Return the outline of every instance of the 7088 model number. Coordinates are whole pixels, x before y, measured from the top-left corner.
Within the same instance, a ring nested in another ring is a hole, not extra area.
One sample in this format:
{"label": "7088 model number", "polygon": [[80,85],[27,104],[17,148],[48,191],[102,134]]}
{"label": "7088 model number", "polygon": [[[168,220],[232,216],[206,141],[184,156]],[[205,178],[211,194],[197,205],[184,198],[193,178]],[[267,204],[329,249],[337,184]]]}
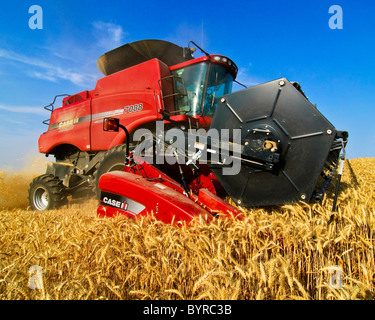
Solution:
{"label": "7088 model number", "polygon": [[140,111],[143,109],[143,103],[138,103],[140,104],[136,104],[127,106],[124,107],[124,114],[129,113]]}

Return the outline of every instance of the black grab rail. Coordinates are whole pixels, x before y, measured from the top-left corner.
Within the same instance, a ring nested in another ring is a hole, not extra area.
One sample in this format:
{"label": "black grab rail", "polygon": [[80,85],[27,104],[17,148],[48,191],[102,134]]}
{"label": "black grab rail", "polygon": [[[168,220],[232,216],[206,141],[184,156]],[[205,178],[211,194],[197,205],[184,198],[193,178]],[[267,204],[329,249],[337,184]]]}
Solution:
{"label": "black grab rail", "polygon": [[[61,95],[56,95],[54,98],[53,102],[43,108],[51,112],[52,113],[54,109],[54,103],[55,103],[57,98],[60,97],[70,96],[67,94],[59,94]],[[46,120],[42,121],[43,124],[48,125],[49,125],[50,118]]]}

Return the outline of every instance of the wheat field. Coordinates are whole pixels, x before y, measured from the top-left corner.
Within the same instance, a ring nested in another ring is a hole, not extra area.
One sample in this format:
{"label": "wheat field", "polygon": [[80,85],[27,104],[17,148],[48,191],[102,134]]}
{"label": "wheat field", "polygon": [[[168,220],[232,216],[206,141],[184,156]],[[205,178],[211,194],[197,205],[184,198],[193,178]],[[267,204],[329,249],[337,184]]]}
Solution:
{"label": "wheat field", "polygon": [[[310,300],[373,299],[375,295],[374,229],[375,225],[375,158],[350,159],[350,166],[346,163],[336,212],[333,221],[331,215],[333,185],[321,203],[309,204],[302,203],[270,208],[244,210],[245,220],[217,219],[212,224],[196,223],[189,227],[176,228],[156,221],[152,217],[135,220],[119,217],[111,219],[100,219],[96,217],[96,201],[88,199],[83,202],[72,202],[59,210],[43,212],[33,212],[27,208],[27,189],[32,177],[31,170],[17,173],[0,172],[0,300],[23,299],[39,300],[52,299],[87,300],[98,299],[205,299],[242,300],[265,299],[306,299]],[[332,265],[340,269],[342,276],[341,286],[332,281]],[[36,274],[30,273],[36,265],[40,270],[38,287],[30,286]]]}

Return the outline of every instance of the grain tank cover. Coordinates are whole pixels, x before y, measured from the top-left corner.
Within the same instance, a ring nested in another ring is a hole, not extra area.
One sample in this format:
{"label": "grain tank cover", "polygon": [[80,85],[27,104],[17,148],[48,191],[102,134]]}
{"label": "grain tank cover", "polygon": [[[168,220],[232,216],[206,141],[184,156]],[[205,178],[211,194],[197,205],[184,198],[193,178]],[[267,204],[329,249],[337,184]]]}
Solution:
{"label": "grain tank cover", "polygon": [[99,71],[106,76],[154,58],[159,59],[167,65],[170,66],[193,59],[193,58],[189,49],[181,47],[173,43],[161,40],[143,40],[123,45],[104,54],[97,59],[97,66]]}

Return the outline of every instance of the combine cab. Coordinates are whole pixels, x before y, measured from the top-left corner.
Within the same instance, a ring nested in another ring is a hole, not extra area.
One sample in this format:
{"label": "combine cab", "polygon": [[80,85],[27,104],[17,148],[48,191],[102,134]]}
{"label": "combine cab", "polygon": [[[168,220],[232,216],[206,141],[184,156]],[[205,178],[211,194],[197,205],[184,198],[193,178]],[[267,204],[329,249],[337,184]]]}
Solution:
{"label": "combine cab", "polygon": [[[348,135],[346,131],[339,131],[309,102],[299,84],[282,78],[232,93],[232,86],[237,74],[237,66],[229,58],[219,55],[211,55],[201,49],[204,55],[198,58],[192,56],[193,49],[179,47],[166,41],[147,40],[125,45],[105,54],[98,59],[98,68],[106,76],[97,81],[95,89],[64,98],[62,107],[54,109],[53,104],[48,107],[52,112],[48,131],[39,138],[39,152],[55,155],[56,161],[48,166],[46,174],[35,179],[30,185],[29,196],[31,208],[38,210],[52,209],[64,204],[69,195],[75,197],[94,190],[100,201],[98,216],[110,216],[121,214],[132,217],[154,213],[157,218],[167,223],[178,224],[191,221],[197,214],[209,221],[218,215],[241,217],[240,211],[223,200],[227,195],[238,205],[247,207],[277,205],[302,201],[308,202],[320,199],[343,159]],[[148,137],[139,142],[139,131],[146,132]]]}

